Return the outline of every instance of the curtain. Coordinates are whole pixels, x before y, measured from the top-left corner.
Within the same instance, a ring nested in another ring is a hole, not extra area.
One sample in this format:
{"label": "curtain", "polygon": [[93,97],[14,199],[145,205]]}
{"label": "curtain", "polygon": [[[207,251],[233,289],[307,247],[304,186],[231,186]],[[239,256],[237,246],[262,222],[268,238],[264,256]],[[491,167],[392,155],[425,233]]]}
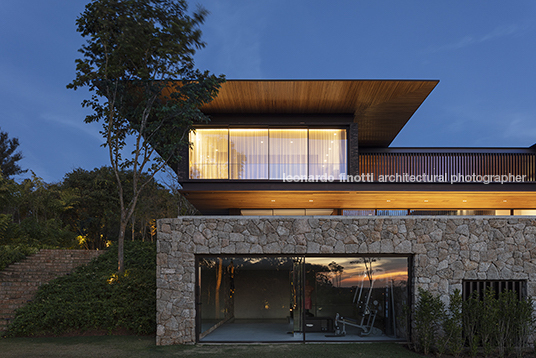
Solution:
{"label": "curtain", "polygon": [[307,129],[270,129],[269,132],[269,161],[270,179],[283,179],[284,177],[297,175],[302,176],[307,176]]}
{"label": "curtain", "polygon": [[338,129],[309,129],[309,175],[314,176],[332,176],[334,180],[339,180],[339,174],[346,174],[347,146],[346,131]]}
{"label": "curtain", "polygon": [[268,179],[268,129],[230,129],[230,149],[231,179]]}
{"label": "curtain", "polygon": [[198,129],[194,132],[190,132],[190,143],[191,143],[189,159],[190,175],[190,179],[229,179],[228,166],[228,129]]}

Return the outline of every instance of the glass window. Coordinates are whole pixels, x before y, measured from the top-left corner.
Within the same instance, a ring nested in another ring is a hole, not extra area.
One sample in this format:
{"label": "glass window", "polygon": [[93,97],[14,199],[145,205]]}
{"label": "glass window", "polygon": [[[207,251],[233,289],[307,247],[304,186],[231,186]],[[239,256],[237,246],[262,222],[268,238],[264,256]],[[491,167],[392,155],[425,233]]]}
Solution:
{"label": "glass window", "polygon": [[531,216],[536,215],[536,210],[514,210],[514,215],[529,215]]}
{"label": "glass window", "polygon": [[342,341],[371,340],[381,339],[386,340],[405,337],[405,324],[404,307],[408,302],[408,259],[404,257],[319,257],[317,258],[306,258],[304,291],[305,329],[307,341],[325,341],[329,340]]}
{"label": "glass window", "polygon": [[217,128],[213,129],[198,129],[190,133],[190,140],[191,146],[189,155],[190,179],[267,179],[280,180],[290,176],[316,180],[338,180],[346,175],[347,159],[347,146],[346,131],[342,129],[272,129],[234,128],[228,129]]}
{"label": "glass window", "polygon": [[316,176],[323,176],[321,175],[332,176],[336,181],[340,179],[339,174],[346,175],[347,150],[346,131],[339,129],[309,129],[309,175]]}
{"label": "glass window", "polygon": [[189,177],[192,179],[228,179],[228,148],[229,144],[228,137],[228,129],[198,129],[194,132],[190,132],[190,143],[192,143],[189,154],[189,161],[190,173]]}
{"label": "glass window", "polygon": [[406,336],[404,306],[408,304],[408,257],[362,257],[246,256],[198,257],[198,279],[197,332],[200,342],[263,342],[286,341],[342,341],[398,340]]}
{"label": "glass window", "polygon": [[243,342],[276,341],[301,341],[303,337],[300,331],[301,321],[300,281],[303,258],[289,257],[236,257],[199,258],[199,297],[197,330],[200,342]]}
{"label": "glass window", "polygon": [[231,179],[268,179],[268,129],[230,129],[230,152],[231,174]]}
{"label": "glass window", "polygon": [[270,155],[269,159],[270,163],[270,179],[282,179],[287,176],[307,176],[307,129],[270,129],[269,133],[270,137]]}

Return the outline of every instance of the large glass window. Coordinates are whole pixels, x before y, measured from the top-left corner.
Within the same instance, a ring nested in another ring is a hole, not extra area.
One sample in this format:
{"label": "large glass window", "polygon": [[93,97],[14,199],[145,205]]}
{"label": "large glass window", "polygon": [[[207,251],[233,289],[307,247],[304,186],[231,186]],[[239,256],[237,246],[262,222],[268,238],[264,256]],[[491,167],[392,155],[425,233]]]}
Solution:
{"label": "large glass window", "polygon": [[338,180],[340,174],[346,174],[346,164],[347,160],[346,155],[346,131],[323,129],[309,129],[309,174],[314,176],[331,175]]}
{"label": "large glass window", "polygon": [[230,158],[231,168],[230,179],[268,179],[268,129],[230,129]]}
{"label": "large glass window", "polygon": [[347,158],[347,148],[346,131],[342,129],[266,129],[239,128],[223,129],[198,129],[190,134],[190,141],[192,145],[190,152],[190,179],[266,179],[279,180],[292,177],[295,181],[297,177],[312,179],[316,178],[330,178],[337,181],[341,174],[346,174]]}
{"label": "large glass window", "polygon": [[289,176],[307,176],[307,152],[308,150],[307,129],[270,129],[270,154],[269,158],[270,164],[270,179],[282,179]]}
{"label": "large glass window", "polygon": [[190,141],[193,145],[190,149],[189,156],[190,178],[195,179],[228,179],[228,149],[229,145],[227,129],[199,129],[190,133]]}
{"label": "large glass window", "polygon": [[397,340],[406,336],[406,319],[403,308],[408,302],[408,257],[335,257],[273,256],[256,257],[246,256],[217,257],[201,256],[198,260],[198,282],[197,331],[199,342],[263,342],[286,341],[356,341]]}

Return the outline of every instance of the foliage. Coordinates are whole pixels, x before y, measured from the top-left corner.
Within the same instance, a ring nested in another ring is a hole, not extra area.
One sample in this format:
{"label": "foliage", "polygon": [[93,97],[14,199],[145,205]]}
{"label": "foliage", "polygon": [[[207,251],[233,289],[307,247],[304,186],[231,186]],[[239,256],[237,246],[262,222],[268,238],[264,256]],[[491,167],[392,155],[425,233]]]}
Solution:
{"label": "foliage", "polygon": [[58,184],[47,184],[32,172],[32,178],[24,179],[20,184],[12,180],[4,180],[0,192],[0,245],[27,245],[36,247],[75,247],[75,236],[68,225],[63,222],[63,215],[73,208],[73,202],[78,199],[67,190],[62,190]]}
{"label": "foliage", "polygon": [[417,339],[417,347],[426,355],[430,353],[432,348],[437,345],[437,336],[445,311],[444,304],[439,297],[432,295],[429,291],[419,288],[418,295],[418,300],[415,309],[414,316]]}
{"label": "foliage", "polygon": [[460,290],[456,289],[453,293],[449,295],[449,300],[448,313],[444,315],[443,330],[448,349],[455,357],[458,357],[462,351],[464,346],[463,334],[463,311],[462,309],[463,301]]}
{"label": "foliage", "polygon": [[[194,122],[207,122],[209,118],[200,111],[200,106],[212,100],[224,79],[195,69],[193,59],[196,49],[204,47],[199,28],[208,12],[201,7],[189,17],[185,0],[94,0],[86,6],[85,10],[76,21],[78,31],[88,41],[80,50],[84,58],[76,60],[76,77],[68,87],[74,89],[87,86],[92,93],[92,97],[83,102],[83,106],[93,108],[93,113],[85,118],[86,123],[99,122],[103,125],[101,132],[105,141],[104,146],[108,147],[111,166],[115,173],[120,207],[120,225],[118,241],[118,266],[120,273],[124,270],[122,250],[127,224],[134,213],[140,193],[148,183],[140,174],[147,171],[149,180],[169,163],[180,161],[180,151],[189,145],[188,134]],[[133,195],[130,201],[125,202],[123,195],[124,187],[120,179],[120,170],[132,170],[133,176],[131,186]],[[132,139],[132,151],[126,144]]]}
{"label": "foliage", "polygon": [[[74,170],[66,175],[61,185],[61,189],[74,191],[83,200],[78,200],[71,211],[65,215],[64,219],[76,233],[82,246],[89,249],[104,249],[108,242],[116,241],[120,223],[120,208],[114,171],[109,167],[102,167],[89,171],[80,168]],[[172,194],[153,179],[149,179],[145,191],[141,193],[133,217],[129,223],[130,239],[154,241],[155,231],[155,220],[164,217],[176,217],[178,213],[178,207],[182,196],[177,193]],[[120,171],[119,176],[127,189],[133,178],[132,171]],[[132,192],[127,190],[123,192],[124,200],[127,201],[131,200]]]}
{"label": "foliage", "polygon": [[[530,298],[520,299],[512,290],[498,293],[489,287],[481,296],[476,293],[464,302],[458,290],[451,294],[449,308],[445,309],[438,297],[434,297],[430,292],[419,289],[419,301],[416,306],[414,314],[419,346],[423,353],[427,354],[435,348],[439,356],[448,349],[450,354],[457,356],[463,351],[464,342],[467,342],[470,356],[476,356],[482,347],[485,356],[491,356],[495,351],[501,358],[514,351],[519,358],[529,346],[528,340],[533,331],[534,325],[532,300]],[[437,330],[437,321],[443,321],[442,330]]]}
{"label": "foliage", "polygon": [[154,334],[156,327],[155,321],[156,313],[156,248],[154,243],[140,242],[127,242],[125,246],[126,258],[129,269],[123,274],[117,274],[116,267],[117,246],[113,247],[86,266],[79,268],[69,275],[58,278],[41,287],[32,302],[17,311],[15,318],[9,327],[7,336],[29,336],[45,334],[59,335],[64,333],[96,329],[111,332],[117,329],[126,329],[137,334]]}
{"label": "foliage", "polygon": [[[24,180],[20,183],[0,177],[0,245],[29,245],[37,248],[50,247],[103,249],[111,242],[117,241],[120,219],[120,208],[113,170],[107,166],[89,171],[77,168],[66,175],[61,183],[47,184],[33,173],[31,178]],[[185,200],[178,192],[172,193],[154,180],[149,180],[145,192],[140,195],[139,204],[128,226],[131,240],[155,240],[155,220],[162,217],[175,217],[184,205],[180,206]],[[130,171],[120,171],[120,178],[127,187],[134,177]],[[130,200],[132,192],[124,191],[125,200]]]}
{"label": "foliage", "polygon": [[23,259],[27,256],[38,252],[38,249],[30,246],[24,245],[2,245],[0,248],[0,271],[4,269],[9,265],[15,262],[19,261]]}
{"label": "foliage", "polygon": [[480,336],[483,332],[480,328],[482,323],[481,322],[482,319],[486,319],[486,317],[482,317],[481,312],[482,303],[477,299],[474,296],[469,299],[463,302],[462,305],[463,319],[462,317],[463,324],[463,328],[466,340],[469,347],[469,351],[471,356],[473,357],[477,355],[479,346]]}
{"label": "foliage", "polygon": [[19,143],[18,138],[9,139],[8,134],[0,130],[0,170],[2,174],[5,178],[9,178],[16,175],[21,174],[26,172],[26,170],[22,170],[17,162],[23,158],[21,152],[14,152],[18,149]]}

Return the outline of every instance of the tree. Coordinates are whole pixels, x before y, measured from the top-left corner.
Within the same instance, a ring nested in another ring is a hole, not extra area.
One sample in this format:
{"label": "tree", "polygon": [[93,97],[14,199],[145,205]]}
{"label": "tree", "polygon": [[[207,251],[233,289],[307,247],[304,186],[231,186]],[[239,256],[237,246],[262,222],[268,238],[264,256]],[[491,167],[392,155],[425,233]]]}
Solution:
{"label": "tree", "polygon": [[9,139],[7,133],[0,130],[0,168],[4,177],[4,178],[8,179],[12,176],[18,175],[26,172],[28,170],[22,170],[20,166],[16,163],[23,158],[21,152],[15,152],[19,144],[18,138]]}
{"label": "tree", "polygon": [[[120,223],[120,205],[116,194],[117,188],[115,181],[115,175],[111,167],[101,167],[90,171],[79,168],[67,173],[60,187],[63,192],[75,192],[79,198],[71,210],[65,213],[63,220],[75,231],[84,247],[90,249],[104,249],[108,242],[116,239]],[[132,231],[131,240],[152,240],[154,224],[155,219],[161,217],[174,217],[178,215],[177,205],[181,197],[171,193],[165,188],[153,179],[149,183],[139,197],[137,205],[126,232]],[[124,189],[124,200],[128,202],[132,199],[131,184],[133,176],[132,171],[121,171],[120,176]],[[144,173],[142,180],[149,180]]]}
{"label": "tree", "polygon": [[[188,134],[194,122],[207,122],[208,118],[199,109],[202,105],[212,101],[225,77],[212,75],[208,71],[202,72],[194,68],[193,56],[197,49],[204,47],[199,28],[208,12],[201,7],[189,17],[185,0],[94,0],[86,6],[85,10],[77,20],[77,30],[88,41],[80,50],[84,58],[76,60],[76,78],[66,87],[74,89],[87,86],[92,93],[91,98],[83,101],[82,106],[93,108],[93,114],[86,117],[85,122],[102,122],[102,134],[109,152],[111,166],[115,174],[120,204],[120,226],[118,240],[118,271],[124,272],[123,249],[126,227],[135,210],[140,193],[149,182],[141,177],[145,171],[149,180],[170,162],[180,162],[180,150],[189,144]],[[127,169],[132,171],[132,199],[126,203],[123,196],[124,188],[120,178],[120,172]]]}

